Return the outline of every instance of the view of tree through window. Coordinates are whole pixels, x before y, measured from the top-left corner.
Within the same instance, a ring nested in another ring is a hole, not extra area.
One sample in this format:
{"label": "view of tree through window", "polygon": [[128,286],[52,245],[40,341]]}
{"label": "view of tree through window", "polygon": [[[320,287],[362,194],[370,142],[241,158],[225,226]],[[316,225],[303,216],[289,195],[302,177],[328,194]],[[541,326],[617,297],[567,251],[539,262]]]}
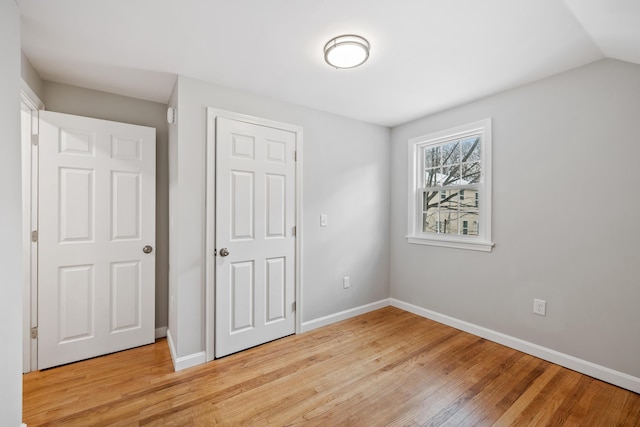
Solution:
{"label": "view of tree through window", "polygon": [[474,135],[460,139],[449,141],[436,145],[429,145],[422,148],[424,155],[424,185],[422,191],[422,231],[426,233],[478,236],[479,230],[479,223],[478,184],[481,178],[481,135]]}

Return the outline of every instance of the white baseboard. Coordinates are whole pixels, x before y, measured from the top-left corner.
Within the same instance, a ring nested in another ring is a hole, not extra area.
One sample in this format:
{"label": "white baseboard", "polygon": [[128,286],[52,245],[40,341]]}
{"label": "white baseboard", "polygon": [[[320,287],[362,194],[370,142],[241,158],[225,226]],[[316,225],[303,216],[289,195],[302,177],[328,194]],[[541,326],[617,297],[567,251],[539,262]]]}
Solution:
{"label": "white baseboard", "polygon": [[385,299],[379,301],[340,312],[302,323],[302,331],[303,333],[314,329],[334,323],[379,309],[390,305],[390,299]]}
{"label": "white baseboard", "polygon": [[167,328],[166,334],[169,348],[175,371],[179,371],[185,369],[202,364],[206,362],[206,354],[204,351],[200,352],[177,358],[176,357],[176,351],[171,334],[170,330]]}
{"label": "white baseboard", "polygon": [[167,330],[167,340],[170,353],[174,366],[174,371],[175,369],[176,351],[174,345],[170,330],[168,328]]}
{"label": "white baseboard", "polygon": [[640,378],[636,377],[584,360],[501,333],[411,304],[391,298],[390,305],[452,327],[509,347],[584,374],[640,394]]}
{"label": "white baseboard", "polygon": [[181,357],[177,359],[174,359],[174,369],[176,372],[192,367],[206,363],[206,354],[203,350],[202,352],[200,352]]}
{"label": "white baseboard", "polygon": [[166,326],[164,327],[160,327],[155,329],[155,337],[156,339],[166,337],[167,335],[167,328]]}

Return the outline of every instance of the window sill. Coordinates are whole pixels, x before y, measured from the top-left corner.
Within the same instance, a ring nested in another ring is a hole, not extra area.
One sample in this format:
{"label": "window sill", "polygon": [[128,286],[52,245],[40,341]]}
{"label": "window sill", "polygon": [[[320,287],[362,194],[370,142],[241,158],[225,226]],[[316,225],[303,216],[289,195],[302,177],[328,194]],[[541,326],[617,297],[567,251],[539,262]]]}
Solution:
{"label": "window sill", "polygon": [[456,239],[438,239],[414,236],[407,236],[408,243],[413,244],[427,245],[434,246],[478,251],[487,252],[491,252],[494,245],[492,242],[460,240]]}

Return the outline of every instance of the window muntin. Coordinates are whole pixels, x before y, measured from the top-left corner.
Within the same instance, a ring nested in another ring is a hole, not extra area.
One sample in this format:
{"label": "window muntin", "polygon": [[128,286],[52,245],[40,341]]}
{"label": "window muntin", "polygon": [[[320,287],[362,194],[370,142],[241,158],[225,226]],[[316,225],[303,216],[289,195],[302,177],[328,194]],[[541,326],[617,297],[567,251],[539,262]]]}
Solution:
{"label": "window muntin", "polygon": [[412,139],[409,142],[409,161],[411,166],[409,180],[409,229],[408,238],[410,243],[428,244],[490,251],[492,246],[490,234],[491,176],[491,120],[487,119],[456,128]]}

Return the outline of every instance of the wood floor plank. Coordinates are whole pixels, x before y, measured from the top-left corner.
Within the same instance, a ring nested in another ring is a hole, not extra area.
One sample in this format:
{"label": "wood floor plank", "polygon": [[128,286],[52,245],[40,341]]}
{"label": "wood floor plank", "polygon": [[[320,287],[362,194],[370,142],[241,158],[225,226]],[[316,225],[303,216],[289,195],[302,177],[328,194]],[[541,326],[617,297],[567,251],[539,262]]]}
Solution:
{"label": "wood floor plank", "polygon": [[[467,390],[467,385],[474,383],[486,372],[481,366],[480,361],[496,361],[502,358],[504,354],[497,352],[484,340],[478,340],[478,346],[467,347],[468,352],[464,356],[466,363],[452,363],[457,357],[455,352],[439,360],[445,363],[440,364],[437,360],[424,365],[420,375],[413,369],[406,370],[401,381],[405,382],[399,387],[399,393],[401,404],[392,406],[383,416],[385,423],[396,425],[403,425],[409,423],[425,424],[433,421],[445,411],[450,410],[453,402],[460,399]],[[387,402],[396,397],[392,395],[387,397]],[[380,401],[380,405],[385,405],[386,401]],[[472,358],[465,357],[472,354]],[[442,371],[442,375],[435,374]],[[424,380],[429,377],[429,381]]]}
{"label": "wood floor plank", "polygon": [[[436,365],[437,355],[454,344],[452,339],[456,334],[452,334],[439,341],[439,345],[429,345],[420,350],[402,355],[389,363],[379,367],[366,376],[362,376],[355,382],[348,384],[339,391],[339,398],[304,414],[304,419],[299,421],[313,422],[310,425],[327,425],[334,424],[341,420],[345,413],[349,413],[352,419],[365,420],[373,413],[378,412],[371,407],[387,406],[386,403],[391,399],[401,401],[405,400],[405,387],[410,387],[411,380],[422,377],[420,374],[426,364]],[[378,415],[377,417],[381,422],[385,417]],[[413,377],[407,373],[414,373]]]}
{"label": "wood floor plank", "polygon": [[376,311],[302,334],[288,337],[187,370],[174,372],[166,340],[160,340],[155,344],[40,372],[24,375],[24,421],[30,426],[58,425],[71,426],[203,426],[226,425],[287,426],[469,425],[524,426],[542,425],[591,426],[603,425],[640,426],[640,395],[613,386],[506,347],[391,307]]}
{"label": "wood floor plank", "polygon": [[448,424],[459,425],[488,425],[495,421],[506,407],[510,406],[523,391],[542,373],[542,369],[536,369],[540,362],[531,356],[523,355],[510,369],[503,369],[486,387],[471,398],[463,408],[450,418]]}

